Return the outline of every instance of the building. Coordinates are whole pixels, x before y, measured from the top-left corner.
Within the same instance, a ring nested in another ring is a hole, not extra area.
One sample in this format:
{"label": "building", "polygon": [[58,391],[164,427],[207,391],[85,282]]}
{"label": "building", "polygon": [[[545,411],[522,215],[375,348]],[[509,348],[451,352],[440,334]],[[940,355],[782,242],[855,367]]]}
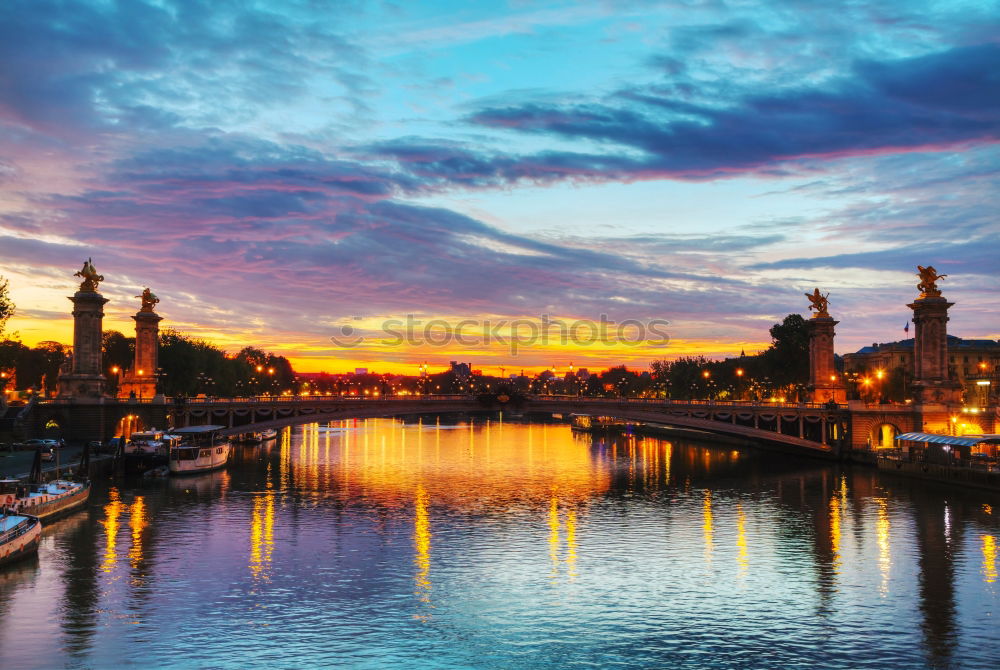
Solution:
{"label": "building", "polygon": [[[964,339],[948,334],[947,343],[949,377],[961,383],[966,403],[990,404],[990,398],[996,398],[1000,379],[1000,342],[987,339]],[[843,356],[845,372],[849,378],[870,377],[878,375],[901,375],[904,388],[914,376],[914,338],[904,340],[885,343],[875,343]]]}
{"label": "building", "polygon": [[472,375],[471,363],[462,363],[455,361],[450,361],[450,371],[457,376],[455,377],[466,378]]}

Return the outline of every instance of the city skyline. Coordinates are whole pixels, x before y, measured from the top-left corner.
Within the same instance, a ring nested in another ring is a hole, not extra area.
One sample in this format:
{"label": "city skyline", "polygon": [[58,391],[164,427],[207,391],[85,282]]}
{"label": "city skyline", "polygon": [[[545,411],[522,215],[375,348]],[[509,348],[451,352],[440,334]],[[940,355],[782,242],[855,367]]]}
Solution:
{"label": "city skyline", "polygon": [[[72,340],[68,300],[80,262],[93,256],[108,303],[105,327],[131,335],[137,292],[149,285],[160,297],[164,324],[234,351],[249,344],[290,357],[297,370],[341,372],[360,367],[412,371],[425,361],[472,360],[480,368],[605,367],[686,355],[731,356],[767,348],[769,327],[789,313],[808,314],[804,291],[828,291],[841,355],[871,343],[904,339],[920,263],[949,275],[940,288],[955,303],[948,332],[967,338],[1000,338],[995,307],[997,234],[998,12],[985,5],[919,3],[780,8],[764,3],[571,4],[490,6],[291,3],[211,6],[11,3],[0,9],[0,131],[6,138],[0,160],[0,274],[8,278],[18,311],[7,327],[27,342]],[[331,341],[347,325],[366,333],[409,314],[452,322],[531,318],[668,320],[667,347],[540,347],[512,356],[503,348],[343,346]]]}

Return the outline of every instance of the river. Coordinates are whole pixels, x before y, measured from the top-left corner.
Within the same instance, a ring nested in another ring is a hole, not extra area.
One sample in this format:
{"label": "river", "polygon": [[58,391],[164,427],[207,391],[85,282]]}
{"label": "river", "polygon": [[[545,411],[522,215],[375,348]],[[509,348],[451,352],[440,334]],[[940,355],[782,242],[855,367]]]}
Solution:
{"label": "river", "polygon": [[519,423],[494,419],[469,422],[362,420],[288,427],[271,447],[241,448],[229,469],[203,476],[97,484],[88,509],[46,527],[38,557],[0,570],[0,669],[17,668],[654,668],[1000,668],[1000,588],[997,546],[1000,535],[1000,502],[997,497],[789,456],[677,439],[579,435],[563,424]]}

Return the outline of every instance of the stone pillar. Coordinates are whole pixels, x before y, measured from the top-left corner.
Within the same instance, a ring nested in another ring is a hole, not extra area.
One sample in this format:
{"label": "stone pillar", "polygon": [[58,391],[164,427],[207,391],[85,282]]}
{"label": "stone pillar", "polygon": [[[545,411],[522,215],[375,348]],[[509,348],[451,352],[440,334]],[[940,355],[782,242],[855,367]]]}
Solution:
{"label": "stone pillar", "polygon": [[914,336],[914,370],[913,393],[915,401],[919,403],[942,404],[961,404],[962,394],[961,384],[951,379],[948,356],[947,335],[948,309],[955,303],[950,303],[936,290],[922,292],[920,297],[908,306],[913,310]]}
{"label": "stone pillar", "polygon": [[152,299],[144,299],[142,307],[139,312],[132,317],[136,324],[135,350],[133,366],[125,375],[119,387],[119,398],[128,398],[134,393],[136,398],[153,398],[156,394],[156,375],[158,367],[158,324],[162,319],[154,310],[154,295]]}
{"label": "stone pillar", "polygon": [[73,302],[74,332],[72,360],[70,369],[59,376],[59,396],[79,398],[104,398],[106,381],[102,365],[103,306],[108,302],[96,289],[95,285],[89,290],[82,289],[69,299]]}
{"label": "stone pillar", "polygon": [[834,328],[839,322],[824,313],[818,313],[807,321],[809,341],[809,386],[812,402],[820,403],[832,401],[839,403],[846,403],[846,389],[836,371],[834,363]]}

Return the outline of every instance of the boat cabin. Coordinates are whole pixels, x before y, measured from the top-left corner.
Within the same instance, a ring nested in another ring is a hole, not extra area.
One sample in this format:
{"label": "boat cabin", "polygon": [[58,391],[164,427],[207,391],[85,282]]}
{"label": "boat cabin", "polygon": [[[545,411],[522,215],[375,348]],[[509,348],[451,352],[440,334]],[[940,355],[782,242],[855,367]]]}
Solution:
{"label": "boat cabin", "polygon": [[902,452],[908,456],[910,460],[920,460],[924,462],[943,464],[981,465],[991,470],[998,466],[998,446],[1000,446],[1000,434],[989,434],[954,436],[916,432],[901,434],[894,439],[901,444]]}

